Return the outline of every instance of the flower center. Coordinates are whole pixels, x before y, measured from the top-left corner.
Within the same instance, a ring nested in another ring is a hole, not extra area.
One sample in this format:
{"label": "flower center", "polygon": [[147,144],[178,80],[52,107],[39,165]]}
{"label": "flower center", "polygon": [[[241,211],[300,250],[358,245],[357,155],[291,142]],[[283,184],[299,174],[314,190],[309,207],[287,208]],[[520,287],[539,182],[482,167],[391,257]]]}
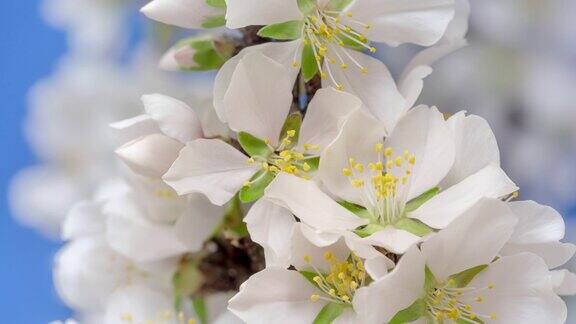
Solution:
{"label": "flower center", "polygon": [[[376,222],[385,225],[393,224],[403,216],[407,199],[407,193],[413,166],[416,160],[415,156],[408,151],[404,151],[402,155],[395,156],[392,148],[388,147],[384,149],[382,143],[377,143],[374,148],[378,160],[368,163],[369,172],[365,170],[365,166],[351,157],[348,162],[348,166],[342,170],[342,174],[349,179],[351,185],[361,191],[361,198],[365,207]],[[370,179],[369,184],[365,184],[365,179]]]}
{"label": "flower center", "polygon": [[438,285],[427,292],[426,299],[426,306],[427,310],[437,321],[441,322],[445,320],[460,321],[468,323],[482,323],[487,320],[497,320],[496,312],[489,315],[478,313],[473,310],[474,304],[478,304],[484,302],[484,297],[481,295],[482,291],[494,289],[494,285],[490,284],[486,287],[481,288],[467,287],[457,288],[453,279]]}
{"label": "flower center", "polygon": [[[331,81],[338,90],[342,91],[344,88],[342,84],[336,81],[333,74],[331,65],[338,64],[341,69],[346,69],[351,65],[357,67],[362,74],[368,74],[368,69],[357,61],[354,57],[347,52],[344,48],[349,47],[357,49],[367,49],[372,53],[376,53],[376,48],[370,45],[370,42],[365,35],[357,31],[363,29],[367,30],[371,28],[370,25],[353,19],[353,15],[350,11],[346,13],[346,20],[350,25],[341,22],[341,12],[324,10],[320,8],[317,8],[304,19],[303,35],[304,39],[303,44],[311,46],[321,78],[325,79],[329,76]],[[326,71],[328,75],[322,70],[322,62],[327,62],[326,67]],[[298,66],[296,60],[294,66]]]}
{"label": "flower center", "polygon": [[[324,273],[312,266],[317,275],[312,278],[322,293],[318,294],[312,294],[309,298],[314,302],[321,299],[327,301],[346,304],[350,304],[357,289],[365,285],[367,279],[364,265],[361,259],[353,253],[345,260],[341,261],[329,251],[324,254],[324,260],[328,263],[329,273]],[[304,259],[308,264],[310,261],[310,257],[305,255]]]}

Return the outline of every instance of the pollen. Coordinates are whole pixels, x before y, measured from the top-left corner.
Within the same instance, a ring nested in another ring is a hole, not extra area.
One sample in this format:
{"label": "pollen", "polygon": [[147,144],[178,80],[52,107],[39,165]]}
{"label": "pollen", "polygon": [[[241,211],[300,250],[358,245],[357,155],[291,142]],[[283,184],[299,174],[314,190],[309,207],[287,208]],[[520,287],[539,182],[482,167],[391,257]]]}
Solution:
{"label": "pollen", "polygon": [[[473,306],[467,302],[470,298],[469,293],[473,293],[478,290],[482,290],[488,287],[478,289],[471,287],[457,287],[454,280],[449,280],[443,283],[439,283],[434,287],[430,288],[426,293],[424,298],[426,305],[426,309],[429,315],[441,322],[447,319],[451,322],[464,323],[483,323],[488,320],[496,320],[496,313],[484,314],[475,311]],[[475,301],[482,300],[482,297],[477,297]]]}

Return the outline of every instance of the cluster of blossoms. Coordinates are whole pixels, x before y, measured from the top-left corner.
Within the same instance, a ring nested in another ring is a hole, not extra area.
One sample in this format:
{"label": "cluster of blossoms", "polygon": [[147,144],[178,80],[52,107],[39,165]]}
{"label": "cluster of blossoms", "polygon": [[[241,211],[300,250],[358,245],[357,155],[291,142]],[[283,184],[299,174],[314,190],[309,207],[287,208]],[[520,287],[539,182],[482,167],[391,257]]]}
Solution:
{"label": "cluster of blossoms", "polygon": [[[57,258],[55,273],[58,290],[83,323],[498,323],[565,323],[567,315],[565,302],[558,296],[576,294],[576,275],[560,268],[575,254],[576,245],[561,242],[565,232],[563,218],[552,208],[530,201],[516,201],[519,189],[500,167],[500,155],[494,134],[485,119],[462,111],[449,117],[434,107],[416,104],[432,62],[465,45],[469,6],[465,0],[153,0],[141,10],[151,19],[182,27],[239,29],[240,35],[223,30],[183,40],[167,51],[159,64],[166,69],[193,71],[219,70],[214,83],[213,104],[192,108],[184,102],[158,93],[141,97],[145,113],[110,124],[123,143],[115,152],[125,166],[121,177],[102,186],[93,199],[76,204],[68,214],[61,230],[68,243]],[[370,55],[377,51],[377,42],[393,46],[410,43],[427,47],[413,58],[396,81],[384,64]]]}

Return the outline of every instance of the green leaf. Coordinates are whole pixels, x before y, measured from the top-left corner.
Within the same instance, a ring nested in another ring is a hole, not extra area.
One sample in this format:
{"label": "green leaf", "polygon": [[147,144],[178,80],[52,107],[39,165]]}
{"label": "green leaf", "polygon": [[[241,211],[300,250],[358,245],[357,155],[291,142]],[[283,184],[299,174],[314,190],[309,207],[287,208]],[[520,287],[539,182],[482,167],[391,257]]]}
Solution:
{"label": "green leaf", "polygon": [[315,319],[313,323],[316,324],[329,324],[331,323],[342,314],[344,310],[348,306],[341,304],[331,302],[324,306]]}
{"label": "green leaf", "polygon": [[258,138],[246,132],[238,132],[238,140],[240,144],[246,153],[252,157],[255,156],[267,158],[266,157],[273,153],[272,149],[265,143],[265,141]]}
{"label": "green leaf", "polygon": [[364,219],[373,220],[373,218],[368,211],[368,210],[363,207],[347,201],[338,201],[339,204],[345,208],[359,217],[363,218]]}
{"label": "green leaf", "polygon": [[367,237],[375,233],[384,229],[385,227],[379,224],[369,224],[360,229],[355,230],[354,232],[361,237]]}
{"label": "green leaf", "polygon": [[260,170],[252,177],[250,186],[245,186],[240,190],[239,195],[240,200],[244,203],[249,203],[259,199],[262,197],[266,188],[275,177],[274,173],[264,170]]}
{"label": "green leaf", "polygon": [[302,30],[304,23],[302,20],[295,20],[291,21],[269,25],[262,28],[258,32],[258,36],[263,37],[279,40],[292,40],[300,38],[302,34]]}
{"label": "green leaf", "polygon": [[302,116],[299,112],[295,112],[290,114],[287,118],[284,124],[280,134],[279,141],[281,141],[287,134],[287,132],[291,130],[295,131],[295,136],[291,138],[292,144],[287,147],[292,148],[296,144],[298,140],[301,126],[302,122]]}
{"label": "green leaf", "polygon": [[426,302],[422,299],[417,299],[412,305],[405,309],[397,313],[389,322],[389,324],[398,324],[407,323],[415,321],[426,314]]}
{"label": "green leaf", "polygon": [[306,82],[310,81],[319,71],[317,62],[314,53],[310,44],[304,46],[302,53],[302,75]]}
{"label": "green leaf", "polygon": [[212,7],[219,8],[227,8],[225,0],[205,0],[208,5]]}
{"label": "green leaf", "polygon": [[194,310],[199,319],[201,324],[208,324],[208,315],[206,306],[204,298],[200,297],[198,297],[193,299],[192,304]]}
{"label": "green leaf", "polygon": [[403,217],[393,225],[398,229],[404,230],[421,237],[434,231],[433,229],[420,221],[419,220],[406,217]]}
{"label": "green leaf", "polygon": [[334,11],[341,11],[347,7],[353,0],[330,0],[329,4],[328,5],[329,10]]}
{"label": "green leaf", "polygon": [[437,195],[440,191],[439,187],[435,187],[425,192],[419,196],[409,201],[406,205],[406,212],[411,212],[415,210],[432,198]]}
{"label": "green leaf", "polygon": [[316,7],[316,0],[297,0],[297,3],[300,10],[305,16],[311,13]]}
{"label": "green leaf", "polygon": [[206,18],[203,22],[202,25],[203,28],[215,28],[224,26],[226,22],[224,14],[220,16],[214,16]]}
{"label": "green leaf", "polygon": [[488,265],[480,265],[473,268],[465,270],[457,274],[450,276],[449,280],[453,282],[454,286],[460,288],[466,287],[479,273],[488,267]]}

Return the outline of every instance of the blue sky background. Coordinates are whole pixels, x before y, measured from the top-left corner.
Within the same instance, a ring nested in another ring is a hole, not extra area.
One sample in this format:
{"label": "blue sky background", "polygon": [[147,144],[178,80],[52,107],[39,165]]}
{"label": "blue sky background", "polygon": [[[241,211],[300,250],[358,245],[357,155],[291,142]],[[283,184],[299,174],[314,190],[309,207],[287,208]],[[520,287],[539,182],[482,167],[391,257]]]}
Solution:
{"label": "blue sky background", "polygon": [[35,158],[28,148],[22,134],[21,126],[25,115],[27,92],[36,80],[49,75],[58,59],[66,49],[64,34],[45,25],[41,19],[38,9],[40,0],[25,0],[21,1],[2,1],[0,13],[0,95],[1,100],[0,129],[0,304],[1,323],[26,324],[45,323],[57,319],[66,319],[70,313],[59,300],[53,288],[51,274],[52,258],[60,244],[48,241],[35,232],[16,223],[10,215],[7,202],[7,187],[13,174],[24,167],[35,163]]}

